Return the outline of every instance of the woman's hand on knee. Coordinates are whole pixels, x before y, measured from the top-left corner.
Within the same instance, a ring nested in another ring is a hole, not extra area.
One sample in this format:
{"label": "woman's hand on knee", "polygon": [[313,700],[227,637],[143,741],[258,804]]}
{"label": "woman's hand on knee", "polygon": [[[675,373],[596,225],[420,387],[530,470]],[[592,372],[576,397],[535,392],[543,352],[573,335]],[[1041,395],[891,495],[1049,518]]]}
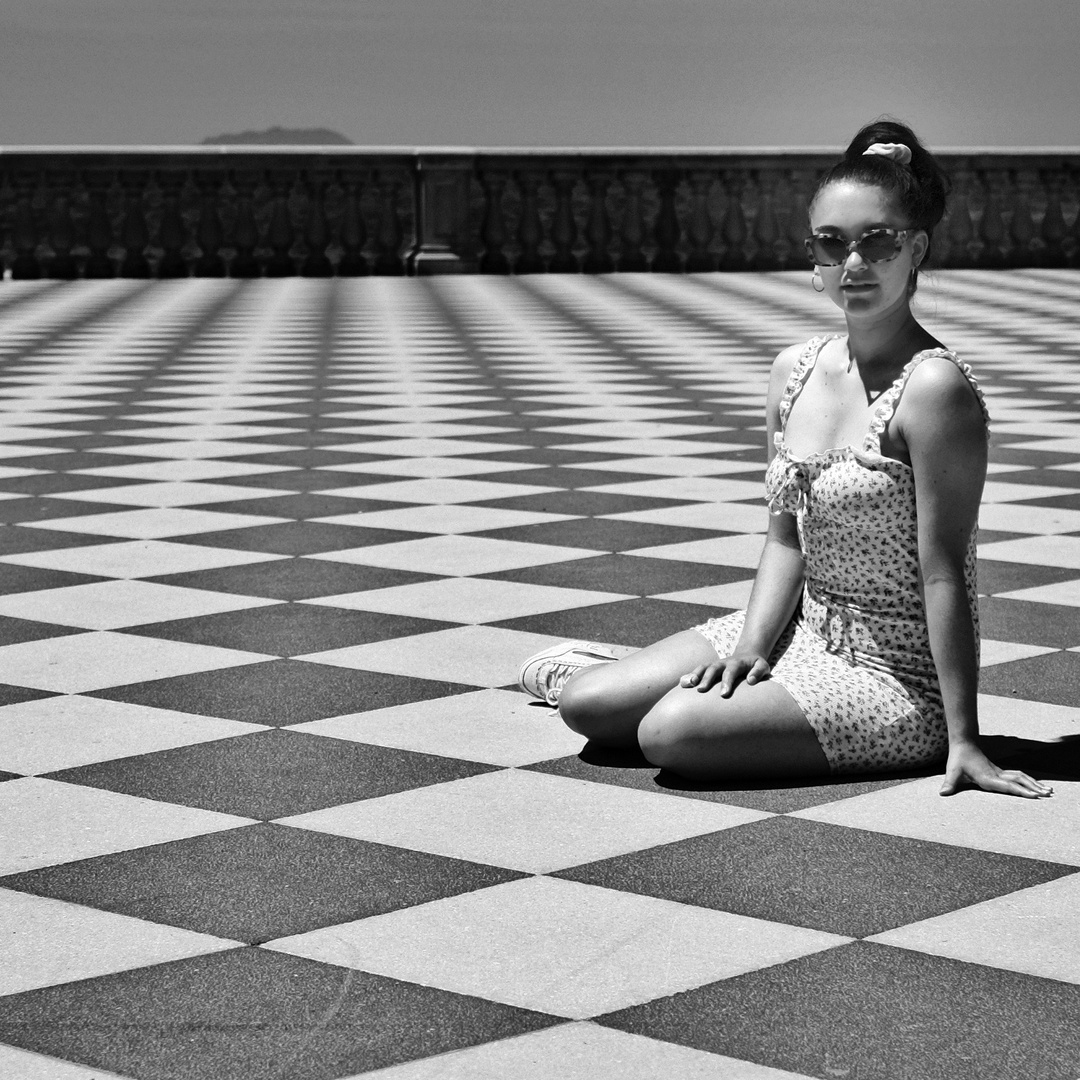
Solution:
{"label": "woman's hand on knee", "polygon": [[699,692],[705,692],[718,685],[720,696],[728,698],[740,682],[745,681],[748,685],[752,685],[764,679],[770,674],[771,668],[767,660],[758,654],[732,654],[712,664],[699,666],[680,678],[680,686],[687,688],[695,688]]}

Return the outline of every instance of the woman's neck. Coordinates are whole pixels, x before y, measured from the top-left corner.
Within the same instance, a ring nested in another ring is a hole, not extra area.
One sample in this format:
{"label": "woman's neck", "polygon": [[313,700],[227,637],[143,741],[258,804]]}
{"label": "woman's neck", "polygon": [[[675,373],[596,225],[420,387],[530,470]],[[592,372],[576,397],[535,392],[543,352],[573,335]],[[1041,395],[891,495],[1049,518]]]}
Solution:
{"label": "woman's neck", "polygon": [[936,341],[915,319],[908,306],[904,307],[869,326],[848,323],[847,347],[851,364],[858,364],[860,370],[867,374],[880,369],[901,369],[917,352],[935,345]]}

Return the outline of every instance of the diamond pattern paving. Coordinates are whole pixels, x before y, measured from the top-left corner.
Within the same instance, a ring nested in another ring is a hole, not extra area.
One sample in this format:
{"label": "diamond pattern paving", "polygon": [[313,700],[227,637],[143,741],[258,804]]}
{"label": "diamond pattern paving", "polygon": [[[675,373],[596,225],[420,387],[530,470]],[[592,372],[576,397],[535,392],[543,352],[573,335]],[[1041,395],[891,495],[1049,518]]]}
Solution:
{"label": "diamond pattern paving", "polygon": [[934,771],[815,784],[699,785],[588,745],[514,687],[520,659],[567,636],[637,647],[745,603],[764,532],[762,411],[768,365],[779,348],[839,325],[803,274],[255,281],[4,283],[0,323],[0,1043],[0,1075],[18,1080],[473,1080],[492,1077],[753,1080],[1080,1080],[1080,415],[1075,273],[947,271],[919,291],[928,326],[972,364],[986,392],[994,425],[980,549],[983,729],[996,759],[1054,780],[1055,798],[1034,804],[966,791],[943,801]]}

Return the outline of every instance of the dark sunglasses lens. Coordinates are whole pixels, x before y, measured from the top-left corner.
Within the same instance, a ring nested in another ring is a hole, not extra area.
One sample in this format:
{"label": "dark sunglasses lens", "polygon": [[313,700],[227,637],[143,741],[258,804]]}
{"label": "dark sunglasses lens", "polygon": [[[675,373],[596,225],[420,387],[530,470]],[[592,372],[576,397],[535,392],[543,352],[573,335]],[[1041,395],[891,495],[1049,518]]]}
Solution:
{"label": "dark sunglasses lens", "polygon": [[843,240],[837,237],[816,235],[809,238],[807,242],[807,248],[813,262],[819,265],[836,265],[842,263],[847,258],[847,246]]}
{"label": "dark sunglasses lens", "polygon": [[896,256],[901,246],[898,235],[891,232],[879,231],[866,234],[859,242],[858,249],[864,258],[871,262],[886,261]]}

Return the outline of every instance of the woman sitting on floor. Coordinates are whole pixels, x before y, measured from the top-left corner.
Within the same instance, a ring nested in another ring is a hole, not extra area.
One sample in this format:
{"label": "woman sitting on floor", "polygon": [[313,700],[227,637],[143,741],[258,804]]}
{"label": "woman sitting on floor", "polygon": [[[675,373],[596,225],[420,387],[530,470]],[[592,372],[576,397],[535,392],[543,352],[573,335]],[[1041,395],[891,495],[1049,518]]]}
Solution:
{"label": "woman sitting on floor", "polygon": [[943,170],[907,126],[882,120],[862,129],[811,199],[807,251],[816,268],[812,283],[845,313],[847,334],[821,336],[781,352],[773,365],[767,407],[770,460],[765,482],[771,522],[747,609],[680,633],[619,660],[605,647],[575,641],[546,650],[524,664],[521,687],[558,708],[568,727],[603,746],[639,746],[649,762],[690,778],[784,778],[905,770],[947,758],[942,795],[968,782],[986,790],[1038,799],[1053,790],[1023,772],[999,769],[979,749],[977,720],[978,634],[975,577],[977,513],[987,469],[987,413],[971,370],[915,320],[910,305],[935,227],[944,216],[948,182]]}

